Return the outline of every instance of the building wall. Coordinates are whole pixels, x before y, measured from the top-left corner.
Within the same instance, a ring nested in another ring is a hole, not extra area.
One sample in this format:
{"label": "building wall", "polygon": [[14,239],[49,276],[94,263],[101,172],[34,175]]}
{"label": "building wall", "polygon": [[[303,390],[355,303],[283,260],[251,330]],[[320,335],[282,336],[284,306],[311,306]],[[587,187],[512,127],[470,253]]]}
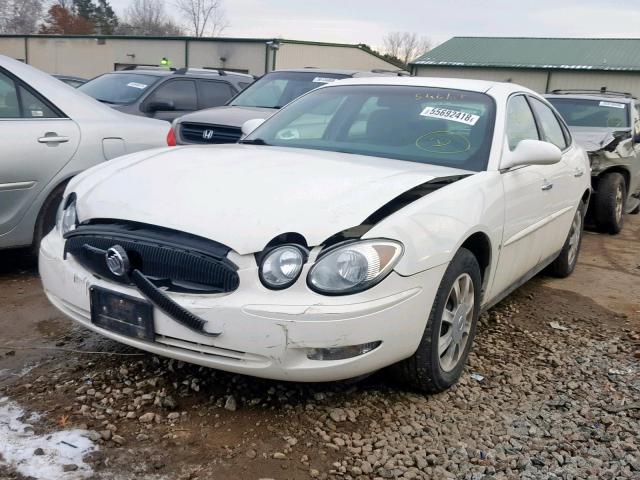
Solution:
{"label": "building wall", "polygon": [[397,70],[398,67],[375,56],[357,47],[349,47],[288,43],[284,43],[276,53],[276,69],[312,67],[326,68],[368,70],[376,69]]}
{"label": "building wall", "polygon": [[230,42],[218,42],[188,41],[189,55],[189,66],[194,67],[206,67],[223,68],[242,70],[254,75],[260,75],[264,73],[266,48],[264,43]]}
{"label": "building wall", "polygon": [[549,91],[556,89],[594,89],[598,90],[605,85],[608,90],[633,93],[635,97],[640,97],[640,73],[633,73],[609,71],[605,72],[587,72],[565,71],[553,71],[550,76]]}
{"label": "building wall", "polygon": [[[48,73],[66,74],[89,78],[113,70],[116,65],[158,65],[163,57],[168,58],[176,68],[187,66],[196,67],[226,68],[240,70],[256,75],[265,74],[265,64],[272,71],[274,51],[267,52],[265,40],[233,41],[200,40],[183,38],[173,39],[115,38],[30,36],[26,38],[26,53],[25,48],[25,37],[4,37],[0,35],[0,54],[23,60]],[[397,69],[393,65],[356,47],[291,43],[282,43],[276,54],[276,68],[298,68],[309,66],[371,70],[376,69]]]}
{"label": "building wall", "polygon": [[0,38],[0,53],[7,56],[24,61],[26,55],[25,52],[25,42],[24,38]]}
{"label": "building wall", "polygon": [[418,66],[416,70],[416,76],[422,76],[441,77],[464,78],[481,80],[504,81],[508,81],[519,84],[538,92],[544,92],[547,81],[547,73],[543,71],[519,69],[499,68],[475,68]]}
{"label": "building wall", "polygon": [[557,89],[594,89],[598,90],[603,86],[612,91],[629,92],[640,98],[640,72],[601,71],[575,70],[554,70],[510,69],[502,68],[496,69],[480,68],[446,67],[432,67],[418,66],[417,71],[417,76],[434,76],[502,81],[508,80],[520,84],[540,93],[544,93]]}

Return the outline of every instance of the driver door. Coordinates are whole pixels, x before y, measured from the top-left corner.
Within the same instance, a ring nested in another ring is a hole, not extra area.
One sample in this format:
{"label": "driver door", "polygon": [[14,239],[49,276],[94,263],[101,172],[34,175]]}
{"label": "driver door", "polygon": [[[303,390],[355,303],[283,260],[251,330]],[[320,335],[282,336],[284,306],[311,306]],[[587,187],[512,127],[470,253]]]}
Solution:
{"label": "driver door", "polygon": [[[548,175],[554,171],[554,165],[529,165],[502,172],[502,178],[504,197],[504,224],[502,245],[490,297],[495,297],[507,291],[520,280],[537,267],[542,258],[545,239],[541,237],[540,225],[544,223],[553,202],[553,194]],[[519,94],[510,98],[507,109],[505,146],[503,150],[503,156],[514,150],[519,142],[524,139],[541,140],[532,110],[525,96]]]}

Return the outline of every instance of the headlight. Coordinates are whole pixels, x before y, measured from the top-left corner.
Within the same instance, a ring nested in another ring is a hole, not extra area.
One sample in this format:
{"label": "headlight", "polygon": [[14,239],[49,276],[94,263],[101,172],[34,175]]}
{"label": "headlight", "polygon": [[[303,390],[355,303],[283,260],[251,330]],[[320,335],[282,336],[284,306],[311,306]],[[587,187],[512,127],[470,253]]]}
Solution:
{"label": "headlight", "polygon": [[262,283],[267,287],[271,289],[283,289],[292,285],[300,275],[306,256],[300,248],[292,245],[285,245],[276,248],[268,252],[262,260],[259,273]]}
{"label": "headlight", "polygon": [[74,194],[72,194],[62,201],[57,212],[56,221],[56,229],[63,235],[77,227],[77,223],[76,199]]}
{"label": "headlight", "polygon": [[319,259],[309,272],[307,282],[310,288],[319,293],[331,295],[347,294],[359,292],[369,288],[381,281],[389,274],[401,256],[403,249],[402,244],[396,241],[380,239],[378,240],[364,240],[340,246],[321,255]]}

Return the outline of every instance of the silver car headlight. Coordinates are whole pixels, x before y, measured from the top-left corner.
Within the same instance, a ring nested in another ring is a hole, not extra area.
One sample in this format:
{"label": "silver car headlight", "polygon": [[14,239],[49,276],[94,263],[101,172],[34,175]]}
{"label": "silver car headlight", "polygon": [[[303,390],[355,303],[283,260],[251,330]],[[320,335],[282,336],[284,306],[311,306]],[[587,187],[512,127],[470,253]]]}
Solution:
{"label": "silver car headlight", "polygon": [[284,245],[275,248],[267,253],[263,258],[260,265],[259,274],[262,283],[267,287],[275,290],[287,288],[293,284],[298,278],[301,272],[307,256],[298,246],[292,245]]}
{"label": "silver car headlight", "polygon": [[78,221],[76,206],[76,198],[74,194],[72,194],[62,201],[58,209],[56,217],[56,228],[61,235],[63,235],[76,228]]}
{"label": "silver car headlight", "polygon": [[402,255],[403,245],[397,241],[382,239],[373,240],[363,240],[336,247],[322,254],[310,270],[307,279],[308,286],[316,292],[329,295],[339,295],[355,293],[368,289],[383,280],[392,270]]}

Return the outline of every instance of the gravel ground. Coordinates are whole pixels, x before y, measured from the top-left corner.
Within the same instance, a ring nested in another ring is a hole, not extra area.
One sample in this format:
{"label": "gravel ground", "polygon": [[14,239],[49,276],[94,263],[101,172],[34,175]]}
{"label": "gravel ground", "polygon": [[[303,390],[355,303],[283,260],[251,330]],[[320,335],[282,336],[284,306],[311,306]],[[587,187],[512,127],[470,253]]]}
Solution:
{"label": "gravel ground", "polygon": [[[540,276],[481,318],[476,346],[461,382],[443,394],[428,396],[405,390],[383,371],[359,382],[313,385],[267,381],[219,372],[147,355],[125,357],[58,352],[38,358],[39,365],[16,378],[21,350],[0,359],[0,370],[8,365],[14,377],[0,388],[26,410],[44,414],[34,427],[38,433],[71,427],[84,428],[100,449],[86,460],[94,469],[94,478],[203,479],[409,478],[462,479],[640,479],[640,297],[617,311],[603,306],[611,303],[609,296],[584,295],[556,288],[563,285]],[[129,355],[137,352],[100,339],[66,322],[47,317],[41,338],[53,333],[48,341],[62,348],[110,350]],[[640,276],[640,250],[636,242],[640,221],[630,225],[633,255],[625,258],[623,275],[634,284]],[[600,246],[601,236],[588,237],[582,262],[592,262],[600,254],[589,246]],[[0,468],[0,478],[23,478],[6,466]],[[23,303],[13,303],[21,311],[40,299],[36,296]],[[0,319],[4,326],[14,316],[10,307]],[[31,288],[25,287],[22,295],[30,295]],[[580,267],[575,276],[586,275]]]}

